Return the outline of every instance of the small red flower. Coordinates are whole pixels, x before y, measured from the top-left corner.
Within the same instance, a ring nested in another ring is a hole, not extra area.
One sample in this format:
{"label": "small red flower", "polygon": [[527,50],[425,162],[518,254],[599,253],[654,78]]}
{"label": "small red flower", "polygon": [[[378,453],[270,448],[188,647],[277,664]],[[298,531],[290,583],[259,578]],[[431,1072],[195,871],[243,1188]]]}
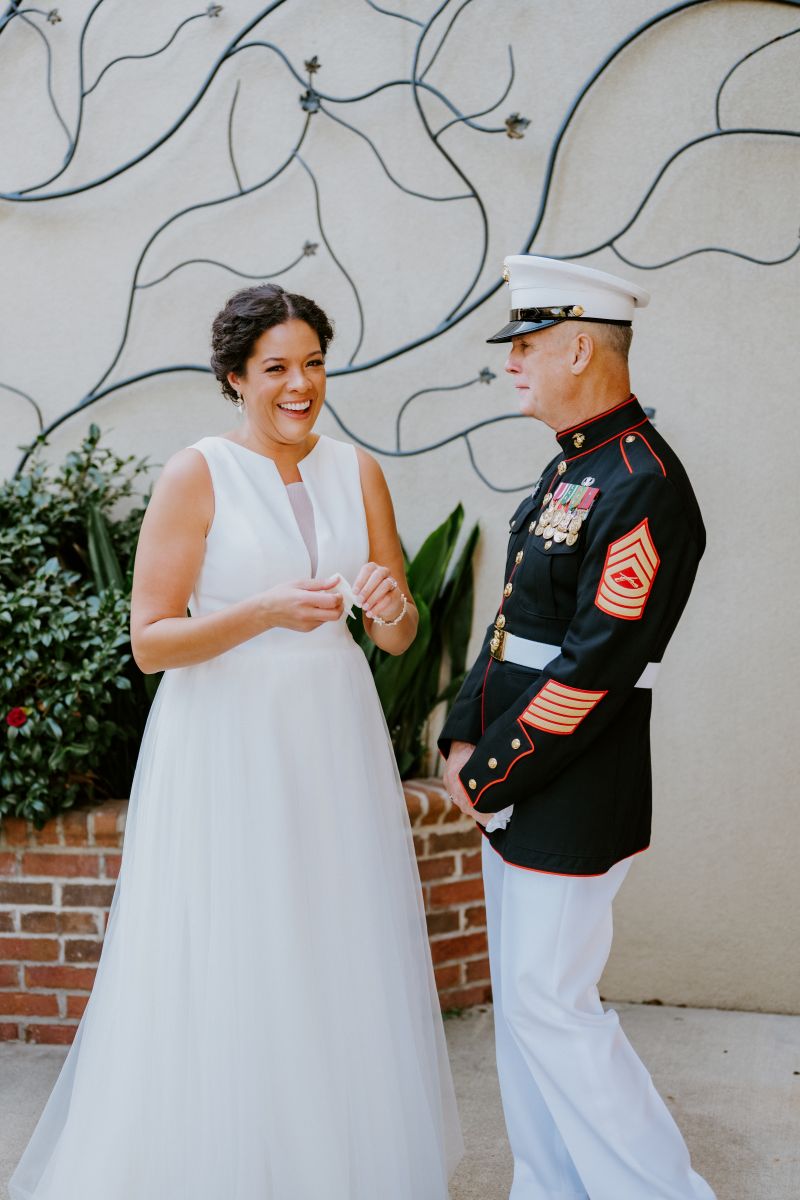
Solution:
{"label": "small red flower", "polygon": [[17,728],[21,727],[26,723],[28,718],[25,709],[18,707],[10,709],[6,716],[6,723],[10,726]]}

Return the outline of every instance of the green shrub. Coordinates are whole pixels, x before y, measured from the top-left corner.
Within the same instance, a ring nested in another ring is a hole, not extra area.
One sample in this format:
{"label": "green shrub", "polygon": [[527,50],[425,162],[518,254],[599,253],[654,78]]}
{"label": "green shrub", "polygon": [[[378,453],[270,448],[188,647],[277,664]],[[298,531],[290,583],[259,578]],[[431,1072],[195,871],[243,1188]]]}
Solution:
{"label": "green shrub", "polygon": [[39,826],[58,811],[84,801],[128,794],[138,741],[147,715],[152,683],[144,680],[131,658],[128,629],[130,583],[136,540],[144,508],[139,492],[146,463],[117,456],[99,444],[100,431],[93,425],[78,451],[69,454],[59,470],[48,469],[36,455],[25,473],[0,485],[0,711],[3,723],[0,739],[0,812],[26,817]]}

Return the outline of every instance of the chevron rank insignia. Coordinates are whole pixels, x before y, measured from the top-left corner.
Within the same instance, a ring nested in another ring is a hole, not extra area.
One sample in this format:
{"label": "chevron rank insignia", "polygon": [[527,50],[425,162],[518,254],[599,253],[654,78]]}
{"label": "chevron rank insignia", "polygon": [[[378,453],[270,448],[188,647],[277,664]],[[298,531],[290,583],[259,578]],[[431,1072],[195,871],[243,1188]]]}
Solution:
{"label": "chevron rank insignia", "polygon": [[627,534],[613,542],[609,547],[594,604],[602,611],[611,616],[626,620],[636,620],[642,617],[660,563],[660,559],[650,534],[647,518]]}
{"label": "chevron rank insignia", "polygon": [[606,691],[591,691],[574,688],[550,679],[528,705],[520,718],[525,723],[546,732],[562,735],[570,735],[606,694]]}

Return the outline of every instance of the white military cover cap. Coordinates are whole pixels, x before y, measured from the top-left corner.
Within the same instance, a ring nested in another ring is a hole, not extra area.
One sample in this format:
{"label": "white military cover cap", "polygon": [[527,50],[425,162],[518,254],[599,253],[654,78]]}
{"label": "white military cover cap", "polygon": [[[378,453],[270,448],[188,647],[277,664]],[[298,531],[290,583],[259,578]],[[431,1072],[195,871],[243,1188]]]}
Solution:
{"label": "white military cover cap", "polygon": [[509,284],[511,295],[510,322],[487,342],[509,342],[514,336],[537,331],[567,320],[578,320],[631,326],[635,307],[645,307],[651,299],[647,291],[624,279],[599,270],[548,257],[531,255],[511,255],[504,259],[504,277]]}

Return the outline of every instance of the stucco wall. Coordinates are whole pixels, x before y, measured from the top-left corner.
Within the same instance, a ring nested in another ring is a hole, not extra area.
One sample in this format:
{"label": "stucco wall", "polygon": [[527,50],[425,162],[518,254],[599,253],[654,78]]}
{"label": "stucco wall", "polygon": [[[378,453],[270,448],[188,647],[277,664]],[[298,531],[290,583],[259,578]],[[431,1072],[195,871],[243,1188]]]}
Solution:
{"label": "stucco wall", "polygon": [[[798,506],[794,467],[797,259],[769,266],[712,251],[652,270],[640,269],[712,245],[763,260],[783,259],[797,247],[798,140],[776,132],[716,136],[678,155],[617,247],[637,267],[625,266],[608,246],[580,261],[632,277],[653,290],[652,304],[638,317],[632,357],[633,386],[689,469],[708,525],[709,545],[692,600],[667,656],[654,701],[655,830],[617,904],[617,940],[603,989],[608,996],[781,1011],[800,1011],[800,982],[793,953],[797,801],[792,738],[799,656],[789,608],[799,579],[793,545]],[[345,368],[359,341],[357,290],[365,319],[356,365],[384,356],[434,331],[462,300],[482,260],[482,220],[476,199],[430,202],[397,190],[366,141],[322,112],[312,115],[300,154],[318,182],[322,236],[311,177],[296,157],[272,183],[238,196],[227,131],[241,185],[249,190],[289,159],[307,118],[298,101],[304,87],[274,50],[254,45],[222,63],[196,109],[157,151],[101,186],[44,202],[0,201],[0,381],[35,398],[47,425],[99,386],[121,344],[136,263],[153,232],[182,208],[230,197],[169,222],[143,257],[137,282],[149,284],[190,258],[218,259],[253,275],[272,275],[298,257],[306,240],[319,245],[279,280],[316,297],[337,321],[329,366]],[[322,106],[372,136],[388,169],[406,188],[441,197],[478,192],[489,226],[486,259],[465,307],[497,283],[503,255],[527,247],[554,138],[577,93],[616,44],[668,5],[649,0],[471,0],[425,79],[468,115],[495,104],[509,80],[509,41],[513,47],[516,77],[499,109],[475,120],[496,134],[456,125],[439,139],[470,187],[424,133],[412,88],[402,82],[355,104]],[[507,515],[555,449],[550,431],[522,419],[486,425],[469,439],[478,467],[500,493],[479,480],[459,431],[514,410],[514,395],[502,376],[503,351],[482,339],[503,321],[508,297],[500,288],[466,317],[420,346],[371,369],[332,376],[323,430],[343,437],[333,410],[357,439],[392,450],[400,404],[417,390],[465,384],[489,366],[497,379],[415,398],[402,417],[401,446],[407,450],[454,437],[446,446],[414,457],[382,457],[404,537],[411,547],[460,500],[482,526],[475,634],[495,611],[501,578]],[[560,145],[546,209],[532,249],[577,257],[626,228],[665,162],[691,140],[715,131],[716,88],[737,59],[798,25],[796,6],[763,0],[709,0],[668,19],[634,40],[589,89]],[[162,55],[116,63],[84,101],[79,148],[65,174],[37,194],[73,189],[113,171],[159,138],[190,104],[225,47],[263,10],[251,0],[228,0],[220,14],[191,21]],[[420,26],[373,10],[365,0],[285,0],[242,39],[277,45],[303,77],[303,61],[318,56],[314,87],[336,98],[410,77]],[[178,371],[117,390],[53,432],[50,453],[60,457],[94,419],[115,446],[162,461],[177,448],[232,425],[232,414],[207,375]],[[195,263],[136,293],[127,337],[107,383],[168,365],[206,363],[209,320],[239,279],[219,267]],[[0,190],[11,193],[45,180],[60,167],[68,141],[47,102],[45,44],[20,17],[0,31]],[[800,129],[799,37],[779,40],[738,68],[721,95],[722,128]],[[203,4],[121,5],[104,0],[84,37],[85,89],[116,56],[149,54]],[[74,0],[56,26],[32,17],[53,43],[53,92],[70,129],[78,112],[78,45],[89,0]],[[38,426],[31,404],[0,389],[0,469],[9,473]],[[417,98],[435,131],[454,115],[434,93],[420,87]],[[419,76],[458,6],[451,0],[424,39]],[[386,0],[386,6],[424,23],[435,9],[429,0]],[[521,139],[506,138],[503,121],[514,111],[531,120]]]}

